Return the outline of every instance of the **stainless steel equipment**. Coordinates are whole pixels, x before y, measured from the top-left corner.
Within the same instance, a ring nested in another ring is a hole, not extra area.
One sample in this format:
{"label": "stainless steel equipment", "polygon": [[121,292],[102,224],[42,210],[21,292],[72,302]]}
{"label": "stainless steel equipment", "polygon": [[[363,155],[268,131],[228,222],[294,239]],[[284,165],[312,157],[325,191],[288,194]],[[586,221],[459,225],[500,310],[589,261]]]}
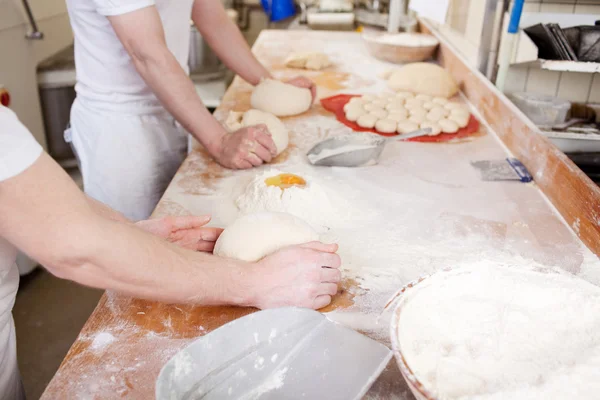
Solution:
{"label": "stainless steel equipment", "polygon": [[195,81],[204,81],[220,79],[224,78],[225,72],[226,71],[225,67],[201,35],[192,22],[190,33],[190,46],[188,64],[191,78]]}

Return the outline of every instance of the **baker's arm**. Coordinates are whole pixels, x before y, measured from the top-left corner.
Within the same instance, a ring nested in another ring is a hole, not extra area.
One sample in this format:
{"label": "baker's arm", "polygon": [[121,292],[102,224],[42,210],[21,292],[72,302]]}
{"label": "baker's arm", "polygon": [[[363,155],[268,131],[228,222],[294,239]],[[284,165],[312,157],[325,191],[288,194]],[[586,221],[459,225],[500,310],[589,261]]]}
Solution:
{"label": "baker's arm", "polygon": [[212,0],[194,0],[192,11],[192,20],[203,37],[217,55],[221,61],[240,76],[246,81],[254,85],[258,84],[262,78],[272,78],[271,74],[256,58],[252,53],[246,41],[238,28],[228,16],[221,2]]}
{"label": "baker's arm", "polygon": [[[215,304],[253,305],[264,308],[291,304],[308,307],[318,307],[328,303],[339,278],[339,258],[333,253],[338,247],[318,243],[305,247],[292,247],[252,264],[186,250],[145,232],[129,224],[109,219],[97,213],[65,172],[47,154],[43,153],[34,164],[19,175],[0,182],[0,235],[46,267],[52,274],[90,286],[114,290],[131,296],[168,302],[181,302],[210,305]],[[325,265],[334,269],[320,268]]]}
{"label": "baker's arm", "polygon": [[227,134],[222,125],[211,115],[202,102],[195,89],[194,85],[167,46],[162,23],[159,14],[153,5],[123,14],[107,16],[119,39],[130,56],[138,72],[153,91],[164,106],[186,130],[199,140],[214,158],[222,165],[229,168],[249,168],[269,161],[276,153],[276,148],[265,126],[244,128],[232,134]]}

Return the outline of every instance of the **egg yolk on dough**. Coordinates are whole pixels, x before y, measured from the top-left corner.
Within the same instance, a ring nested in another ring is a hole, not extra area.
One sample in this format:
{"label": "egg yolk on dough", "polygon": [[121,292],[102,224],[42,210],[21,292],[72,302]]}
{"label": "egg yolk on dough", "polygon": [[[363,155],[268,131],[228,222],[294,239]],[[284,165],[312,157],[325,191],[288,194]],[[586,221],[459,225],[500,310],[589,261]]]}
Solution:
{"label": "egg yolk on dough", "polygon": [[285,173],[274,176],[265,179],[265,184],[268,186],[277,186],[283,190],[289,188],[293,186],[298,186],[303,187],[306,185],[306,181],[302,177],[292,174]]}

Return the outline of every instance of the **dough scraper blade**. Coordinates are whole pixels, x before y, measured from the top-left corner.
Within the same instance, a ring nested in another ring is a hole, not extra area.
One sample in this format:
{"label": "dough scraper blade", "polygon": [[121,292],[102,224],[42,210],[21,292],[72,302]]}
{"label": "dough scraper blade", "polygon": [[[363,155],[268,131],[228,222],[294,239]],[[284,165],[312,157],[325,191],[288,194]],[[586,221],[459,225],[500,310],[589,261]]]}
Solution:
{"label": "dough scraper blade", "polygon": [[328,319],[323,314],[312,310],[292,307],[260,311],[235,320],[203,336],[178,353],[162,368],[156,383],[156,399],[161,400],[232,399],[337,399],[344,400],[359,399],[364,395],[386,366],[393,354],[389,348],[367,337]]}
{"label": "dough scraper blade", "polygon": [[327,139],[318,143],[309,150],[307,154],[308,159],[311,164],[319,166],[358,167],[376,164],[386,144],[390,142],[400,141],[413,138],[427,135],[431,132],[431,128],[427,128],[404,134],[387,137],[366,133],[358,134],[357,133],[337,136]]}

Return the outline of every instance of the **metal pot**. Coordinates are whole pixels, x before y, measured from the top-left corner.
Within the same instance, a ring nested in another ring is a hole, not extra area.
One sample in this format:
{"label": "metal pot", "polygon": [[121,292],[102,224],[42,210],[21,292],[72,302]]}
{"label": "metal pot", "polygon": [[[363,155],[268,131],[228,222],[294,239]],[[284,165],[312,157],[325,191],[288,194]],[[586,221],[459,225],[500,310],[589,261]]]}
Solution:
{"label": "metal pot", "polygon": [[190,74],[194,80],[205,80],[220,79],[224,77],[225,71],[225,67],[203,38],[194,25],[192,23],[190,33],[190,47],[188,63]]}

